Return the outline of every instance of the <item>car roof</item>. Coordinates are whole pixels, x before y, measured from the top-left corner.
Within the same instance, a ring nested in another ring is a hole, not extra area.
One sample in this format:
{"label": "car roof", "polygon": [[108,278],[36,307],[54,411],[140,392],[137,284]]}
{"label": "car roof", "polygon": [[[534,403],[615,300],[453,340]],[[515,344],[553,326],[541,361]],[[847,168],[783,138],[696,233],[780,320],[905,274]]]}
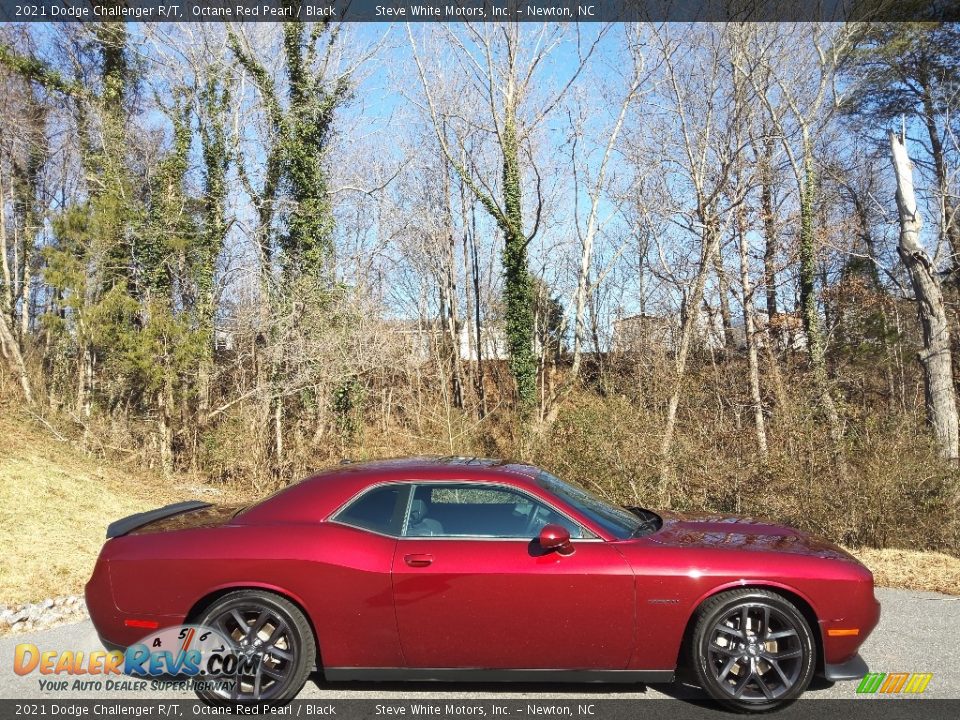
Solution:
{"label": "car roof", "polygon": [[[398,475],[397,480],[414,479],[416,475],[424,473],[431,475],[449,473],[453,470],[459,479],[483,479],[492,473],[499,474],[505,473],[536,478],[540,470],[533,466],[495,458],[459,456],[415,456],[411,457],[390,458],[359,462],[344,460],[339,465],[320,472],[308,478],[304,482],[318,481],[343,474],[361,473],[366,474],[370,473]],[[398,477],[408,474],[409,478]]]}
{"label": "car roof", "polygon": [[284,488],[241,512],[235,520],[240,524],[283,522],[314,521],[326,516],[356,494],[374,484],[390,482],[442,481],[499,482],[510,480],[522,486],[535,482],[541,470],[535,466],[490,458],[448,456],[444,457],[418,456],[384,459],[362,462],[343,462]]}

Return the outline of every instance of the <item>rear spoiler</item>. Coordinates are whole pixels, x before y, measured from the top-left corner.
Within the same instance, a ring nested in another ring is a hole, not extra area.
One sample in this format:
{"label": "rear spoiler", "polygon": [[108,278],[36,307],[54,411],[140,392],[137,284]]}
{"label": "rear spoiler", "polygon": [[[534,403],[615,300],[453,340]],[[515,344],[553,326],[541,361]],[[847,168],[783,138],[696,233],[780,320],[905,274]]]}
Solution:
{"label": "rear spoiler", "polygon": [[109,524],[105,535],[108,539],[118,537],[126,534],[137,528],[155,521],[201,508],[210,506],[210,503],[198,501],[187,501],[168,505],[160,508],[128,516]]}

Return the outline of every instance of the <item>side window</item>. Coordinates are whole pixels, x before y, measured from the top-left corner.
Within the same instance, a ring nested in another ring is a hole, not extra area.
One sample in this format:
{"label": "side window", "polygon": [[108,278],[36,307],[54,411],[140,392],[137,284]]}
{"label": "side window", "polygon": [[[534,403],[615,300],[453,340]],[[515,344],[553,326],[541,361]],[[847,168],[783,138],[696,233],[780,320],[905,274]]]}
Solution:
{"label": "side window", "polygon": [[334,519],[341,523],[390,535],[398,535],[405,508],[409,487],[398,485],[386,485],[371,489],[359,497],[337,514]]}
{"label": "side window", "polygon": [[417,485],[404,526],[404,535],[408,537],[476,537],[533,539],[546,524],[559,524],[567,528],[573,537],[582,537],[580,527],[542,503],[523,493],[504,488],[465,484],[427,484]]}

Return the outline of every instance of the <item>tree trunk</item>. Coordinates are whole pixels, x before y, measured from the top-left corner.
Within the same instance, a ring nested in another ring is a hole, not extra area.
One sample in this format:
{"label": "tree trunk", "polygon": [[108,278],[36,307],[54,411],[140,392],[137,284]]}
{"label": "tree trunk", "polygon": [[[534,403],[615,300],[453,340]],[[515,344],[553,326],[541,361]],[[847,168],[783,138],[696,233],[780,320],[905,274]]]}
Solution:
{"label": "tree trunk", "polygon": [[161,472],[165,478],[171,477],[173,472],[173,429],[172,418],[174,398],[169,368],[165,368],[165,374],[164,385],[157,399],[157,403],[159,407],[158,447]]}
{"label": "tree trunk", "polygon": [[4,192],[2,184],[0,182],[0,262],[2,262],[2,268],[4,284],[4,293],[2,299],[3,304],[0,310],[4,315],[12,318],[13,306],[13,285],[8,257],[8,253],[6,229],[6,210]]}
{"label": "tree trunk", "polygon": [[759,377],[759,367],[753,308],[754,304],[753,290],[749,267],[749,248],[747,238],[747,229],[744,215],[745,211],[742,207],[737,210],[737,230],[739,245],[741,284],[745,342],[748,358],[748,372],[758,449],[762,459],[766,461],[768,454],[768,448]]}
{"label": "tree trunk", "polygon": [[713,257],[713,265],[717,277],[719,300],[719,309],[721,321],[724,350],[734,350],[736,343],[733,328],[732,314],[729,301],[729,294],[730,290],[721,254],[719,250]]}
{"label": "tree trunk", "polygon": [[79,352],[79,358],[77,363],[76,386],[76,398],[75,405],[76,413],[82,416],[86,401],[87,394],[86,391],[87,387],[86,383],[87,361],[88,351],[84,345]]}
{"label": "tree trunk", "polygon": [[931,260],[918,242],[922,219],[918,211],[913,187],[912,168],[903,140],[890,131],[891,155],[897,183],[896,198],[901,228],[898,252],[909,273],[916,298],[923,336],[924,348],[918,355],[924,374],[927,417],[938,443],[942,456],[955,463],[958,458],[958,417],[952,367],[952,355],[949,328],[940,284]]}
{"label": "tree trunk", "polygon": [[33,240],[35,228],[26,227],[23,234],[23,261],[22,282],[21,301],[20,334],[21,342],[26,350],[29,335],[31,303],[31,285],[32,279],[31,268],[32,252],[34,244]]}
{"label": "tree trunk", "polygon": [[764,151],[761,176],[761,206],[763,221],[765,245],[764,252],[764,279],[767,315],[771,319],[778,313],[776,278],[776,259],[778,247],[775,213],[773,195],[773,174],[772,170],[773,156],[773,139],[769,138],[764,141]]}
{"label": "tree trunk", "polygon": [[476,216],[475,207],[471,203],[469,231],[465,231],[464,236],[465,285],[466,289],[468,322],[470,333],[469,341],[474,343],[476,364],[474,378],[478,407],[478,414],[481,419],[486,416],[487,411],[484,384],[483,351],[481,317],[481,281],[479,265],[479,254],[476,242]]}
{"label": "tree trunk", "polygon": [[0,313],[0,346],[2,346],[3,354],[8,358],[13,374],[19,382],[24,393],[24,397],[28,403],[32,404],[33,400],[29,379],[19,346],[9,327],[5,313]]}
{"label": "tree trunk", "polygon": [[689,349],[696,326],[696,322],[707,276],[719,243],[718,223],[705,222],[700,262],[694,286],[689,296],[684,299],[682,317],[680,342],[676,352],[674,386],[668,401],[667,416],[660,451],[662,466],[662,473],[665,478],[676,425],[676,418]]}
{"label": "tree trunk", "polygon": [[501,140],[504,210],[501,225],[505,241],[503,253],[505,306],[506,310],[506,338],[509,356],[509,366],[515,381],[521,414],[529,415],[537,401],[537,362],[534,350],[534,338],[533,285],[527,261],[527,239],[523,229],[520,168],[516,110],[512,103],[515,80],[511,75]]}
{"label": "tree trunk", "polygon": [[451,398],[452,406],[459,409],[463,409],[463,382],[459,340],[460,328],[458,309],[458,294],[456,285],[454,249],[455,237],[451,223],[449,234],[441,241],[444,245],[441,249],[442,263],[440,270],[440,303],[443,328],[441,347],[443,359],[449,371]]}
{"label": "tree trunk", "polygon": [[284,445],[283,440],[283,399],[279,392],[273,401],[274,405],[273,410],[274,438],[275,460],[275,471],[279,473],[283,464]]}
{"label": "tree trunk", "polygon": [[[874,290],[886,300],[886,292],[881,280],[877,259],[876,243],[870,228],[870,219],[867,206],[863,197],[851,189],[851,196],[857,221],[857,230],[869,261],[869,277]],[[889,396],[888,400],[891,407],[895,405],[896,387],[893,372],[893,357],[890,345],[888,307],[887,302],[880,302],[880,332],[881,344],[886,361],[885,366]]]}
{"label": "tree trunk", "polygon": [[464,408],[463,375],[460,348],[460,340],[461,324],[459,316],[459,294],[457,286],[456,253],[456,236],[453,219],[453,210],[449,184],[450,170],[448,159],[443,157],[443,186],[446,229],[446,235],[441,241],[442,245],[441,250],[440,295],[447,349],[445,355],[449,365],[452,402],[455,408],[460,409]]}
{"label": "tree trunk", "polygon": [[800,300],[802,321],[807,338],[808,354],[819,403],[828,423],[831,437],[836,444],[842,439],[839,416],[829,388],[823,335],[820,328],[815,289],[816,265],[815,235],[813,226],[816,183],[813,167],[811,142],[805,137],[803,143],[803,178],[801,188],[800,219]]}

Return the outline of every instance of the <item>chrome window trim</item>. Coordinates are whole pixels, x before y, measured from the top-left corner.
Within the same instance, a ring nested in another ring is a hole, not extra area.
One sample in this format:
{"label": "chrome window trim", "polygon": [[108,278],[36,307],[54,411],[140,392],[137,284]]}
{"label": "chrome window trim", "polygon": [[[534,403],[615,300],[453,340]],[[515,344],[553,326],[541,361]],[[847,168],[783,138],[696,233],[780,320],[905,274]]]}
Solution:
{"label": "chrome window trim", "polygon": [[[604,541],[592,531],[573,519],[566,513],[558,509],[551,503],[532,495],[526,490],[506,483],[491,481],[480,482],[465,480],[419,480],[412,483],[414,487],[410,494],[407,515],[401,528],[401,533],[406,532],[409,516],[410,505],[418,487],[422,485],[456,485],[479,486],[483,489],[489,487],[504,489],[525,496],[532,502],[545,506],[590,536],[575,538],[571,537],[571,541]],[[399,540],[421,540],[428,539],[451,540],[517,541],[529,543],[535,539],[526,537],[495,537],[487,535],[452,535],[430,536],[408,536],[401,534]]]}
{"label": "chrome window trim", "polygon": [[[417,486],[434,484],[477,485],[503,488],[526,496],[533,501],[546,506],[578,528],[584,533],[588,533],[590,537],[570,538],[573,542],[606,542],[603,538],[549,502],[531,495],[528,491],[503,482],[487,481],[482,482],[463,480],[411,479],[381,481],[360,489],[329,514],[325,522],[396,540],[453,540],[532,542],[535,538],[461,535],[429,536],[406,536],[402,534],[406,529],[409,518],[409,512]],[[362,496],[378,488],[391,485],[404,486],[408,485],[412,486],[408,496],[406,509],[400,535],[385,533],[349,523],[339,518],[340,514]]]}
{"label": "chrome window trim", "polygon": [[[370,492],[380,488],[396,485],[401,487],[409,483],[402,481],[383,481],[364,487],[355,493],[328,515],[326,522],[361,531],[368,532],[383,537],[394,539],[399,539],[399,536],[382,532],[354,524],[339,518],[341,514],[355,502]],[[407,508],[405,512],[409,512],[409,499],[413,494],[411,490],[407,500]]]}
{"label": "chrome window trim", "polygon": [[332,520],[326,521],[334,525],[338,525],[338,526],[368,533],[393,540],[397,540],[401,539],[397,536],[384,533],[378,531],[341,521],[330,519]]}
{"label": "chrome window trim", "polygon": [[[474,541],[519,542],[529,544],[537,539],[536,538],[504,537],[460,535],[456,536],[449,535],[447,536],[405,536],[394,538],[400,541],[431,541],[435,540],[442,541],[461,541],[465,540]],[[603,538],[595,537],[588,538],[571,538],[571,543],[594,542],[606,542]]]}

